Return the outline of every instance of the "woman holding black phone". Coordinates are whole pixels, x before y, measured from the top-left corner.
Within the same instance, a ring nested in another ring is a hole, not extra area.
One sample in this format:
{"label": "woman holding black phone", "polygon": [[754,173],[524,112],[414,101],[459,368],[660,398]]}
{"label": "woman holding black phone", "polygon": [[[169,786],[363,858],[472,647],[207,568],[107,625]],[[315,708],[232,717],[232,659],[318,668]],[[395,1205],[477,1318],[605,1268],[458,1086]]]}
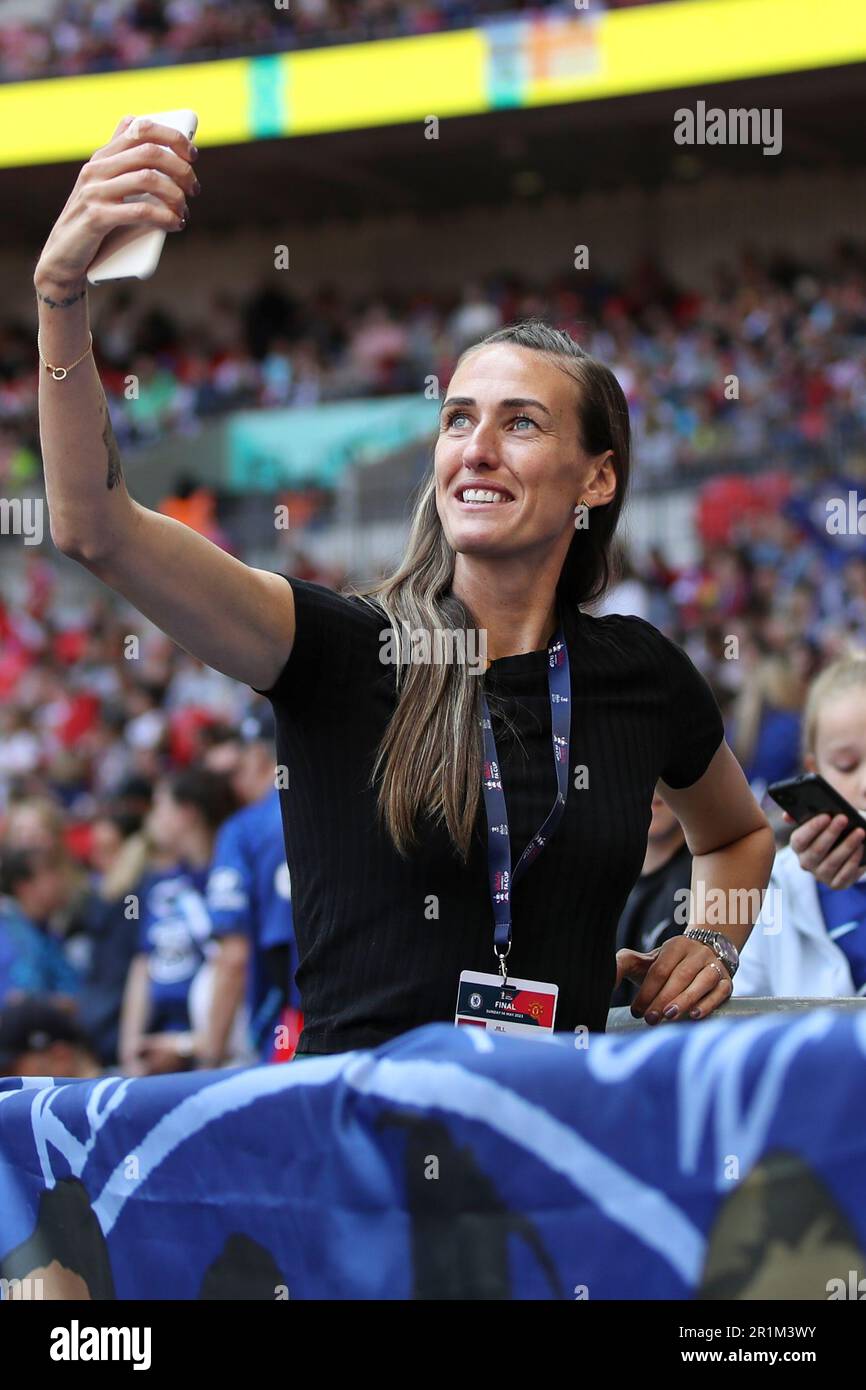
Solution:
{"label": "woman holding black phone", "polygon": [[[40,419],[52,537],[59,548],[124,596],[187,651],[270,698],[277,719],[277,759],[287,774],[281,793],[305,1022],[299,1054],[372,1046],[426,1022],[463,1019],[498,1031],[603,1029],[612,986],[623,975],[642,983],[632,1010],[649,1022],[710,1015],[726,998],[753,918],[714,925],[693,914],[688,931],[649,955],[614,951],[616,922],[643,860],[655,787],[681,820],[694,861],[695,902],[765,888],[773,856],[773,835],[726,743],[718,707],[705,680],[678,647],[640,618],[588,616],[581,607],[602,593],[628,481],[630,441],[627,405],[614,375],[564,334],[538,322],[503,330],[463,353],[446,392],[431,472],[416,503],[406,555],[394,575],[363,593],[335,594],[322,586],[248,567],[184,526],[133,501],[128,492],[89,343],[85,271],[108,230],[137,216],[145,226],[181,227],[186,196],[196,191],[193,150],[179,133],[147,122],[134,136],[124,122],[85,168],[41,255],[35,274],[41,337]],[[158,194],[159,205],[123,204],[122,195],[136,188]]]}

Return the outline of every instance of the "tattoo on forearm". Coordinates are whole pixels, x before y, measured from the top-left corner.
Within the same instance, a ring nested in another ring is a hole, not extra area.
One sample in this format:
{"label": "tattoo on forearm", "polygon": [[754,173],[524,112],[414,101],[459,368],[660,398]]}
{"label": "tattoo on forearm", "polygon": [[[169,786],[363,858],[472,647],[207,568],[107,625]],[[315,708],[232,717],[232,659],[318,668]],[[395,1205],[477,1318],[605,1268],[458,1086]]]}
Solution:
{"label": "tattoo on forearm", "polygon": [[123,476],[120,455],[118,446],[111,422],[107,400],[103,394],[103,424],[102,437],[106,450],[108,468],[107,472],[106,485],[108,490],[112,489],[123,481]]}
{"label": "tattoo on forearm", "polygon": [[79,292],[61,300],[56,300],[37,291],[37,299],[51,309],[64,309],[70,307],[81,300],[87,293],[86,287]]}

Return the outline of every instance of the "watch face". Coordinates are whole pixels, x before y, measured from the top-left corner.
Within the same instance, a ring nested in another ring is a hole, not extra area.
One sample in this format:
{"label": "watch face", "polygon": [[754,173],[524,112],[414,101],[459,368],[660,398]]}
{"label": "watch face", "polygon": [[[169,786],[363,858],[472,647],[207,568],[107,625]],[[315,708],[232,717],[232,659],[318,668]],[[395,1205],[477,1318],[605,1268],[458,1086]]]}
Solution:
{"label": "watch face", "polygon": [[720,960],[726,964],[732,976],[737,969],[739,962],[739,955],[734,946],[723,933],[706,929],[696,929],[689,935],[711,946]]}

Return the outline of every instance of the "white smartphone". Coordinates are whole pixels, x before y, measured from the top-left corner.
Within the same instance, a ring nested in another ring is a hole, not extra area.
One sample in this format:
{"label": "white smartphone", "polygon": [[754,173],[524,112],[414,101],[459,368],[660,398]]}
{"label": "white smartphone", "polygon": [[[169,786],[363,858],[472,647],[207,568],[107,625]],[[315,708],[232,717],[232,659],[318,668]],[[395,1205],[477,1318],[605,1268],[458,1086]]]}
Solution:
{"label": "white smartphone", "polygon": [[[160,228],[120,227],[109,232],[87,272],[88,281],[92,284],[132,277],[147,279],[153,275],[158,265],[167,233]],[[191,140],[196,133],[198,122],[196,112],[183,109],[149,114],[144,117],[182,132]],[[161,201],[147,192],[125,196],[124,202],[148,201],[153,203]]]}

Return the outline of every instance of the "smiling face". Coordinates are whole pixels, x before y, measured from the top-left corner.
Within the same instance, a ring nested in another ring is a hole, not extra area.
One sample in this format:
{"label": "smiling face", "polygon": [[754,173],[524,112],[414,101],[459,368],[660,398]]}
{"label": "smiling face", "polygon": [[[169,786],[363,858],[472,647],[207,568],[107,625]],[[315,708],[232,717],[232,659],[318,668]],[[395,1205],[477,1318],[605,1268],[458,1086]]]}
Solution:
{"label": "smiling face", "polygon": [[577,386],[573,379],[545,354],[503,342],[473,351],[457,366],[444,403],[434,457],[437,508],[447,541],[459,555],[506,556],[559,545],[563,558],[574,533],[574,507],[584,496],[589,504],[609,501],[615,493],[616,480],[609,454],[592,461],[581,445],[577,412]]}

